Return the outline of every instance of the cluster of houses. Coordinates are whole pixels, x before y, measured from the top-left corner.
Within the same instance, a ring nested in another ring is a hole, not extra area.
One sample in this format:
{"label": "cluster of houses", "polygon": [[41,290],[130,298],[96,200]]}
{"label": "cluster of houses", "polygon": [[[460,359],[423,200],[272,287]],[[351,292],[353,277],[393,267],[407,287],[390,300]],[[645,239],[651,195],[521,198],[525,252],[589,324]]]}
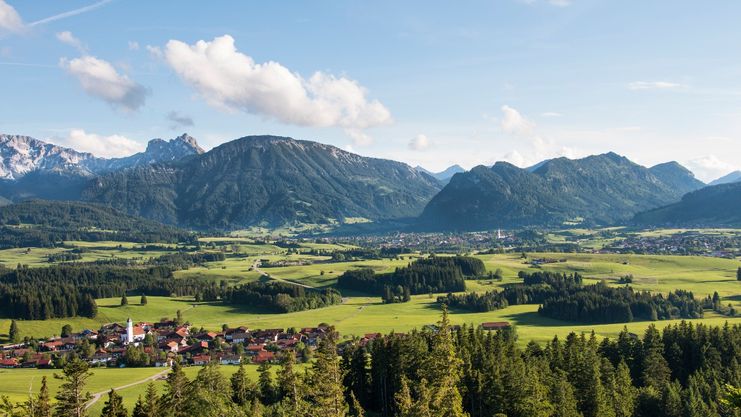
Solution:
{"label": "cluster of houses", "polygon": [[686,232],[669,235],[657,236],[645,236],[637,235],[613,242],[603,248],[599,253],[640,254],[655,254],[688,255],[706,256],[732,259],[741,255],[741,234],[726,235],[722,234],[704,234],[697,232]]}
{"label": "cluster of houses", "polygon": [[133,352],[146,358],[144,366],[171,366],[176,357],[192,365],[205,365],[215,360],[225,365],[237,365],[243,362],[250,362],[258,364],[276,362],[282,352],[292,350],[299,354],[317,347],[320,341],[331,329],[325,325],[297,330],[272,329],[254,330],[245,327],[225,328],[220,332],[196,331],[188,325],[165,319],[156,323],[140,322],[135,324],[130,318],[125,325],[115,323],[104,325],[97,331],[88,330],[46,340],[0,346],[0,368],[50,368],[56,365],[56,360],[74,351],[80,352],[82,346],[86,346],[88,352],[81,355],[93,366],[125,366],[132,359],[126,357]]}

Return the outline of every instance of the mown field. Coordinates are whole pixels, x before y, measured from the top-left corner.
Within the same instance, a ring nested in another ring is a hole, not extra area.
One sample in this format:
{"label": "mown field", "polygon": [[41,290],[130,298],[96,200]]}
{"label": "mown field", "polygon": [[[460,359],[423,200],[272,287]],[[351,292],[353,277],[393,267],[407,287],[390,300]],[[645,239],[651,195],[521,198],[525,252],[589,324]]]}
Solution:
{"label": "mown field", "polygon": [[[139,395],[144,396],[148,382],[138,383],[150,377],[163,373],[166,369],[160,368],[91,368],[92,377],[90,377],[86,389],[92,394],[100,393],[114,388],[124,399],[124,404],[131,412]],[[37,394],[43,376],[47,377],[49,389],[52,394],[56,393],[62,381],[54,377],[55,374],[60,374],[60,370],[12,369],[1,369],[0,378],[4,383],[0,386],[0,395],[5,395],[13,402],[22,402],[28,399],[29,393]],[[107,395],[103,395],[90,409],[90,415],[97,416],[101,413]],[[252,380],[256,381],[258,376],[258,369],[257,365],[247,364],[246,368],[248,375]],[[202,367],[187,367],[183,369],[188,379],[193,379]],[[227,377],[231,376],[239,367],[235,366],[221,366],[220,370]],[[159,378],[152,383],[163,393],[165,382]],[[117,389],[131,384],[137,384],[126,388]],[[276,372],[277,367],[273,367],[271,371]],[[303,369],[303,364],[298,366]]]}

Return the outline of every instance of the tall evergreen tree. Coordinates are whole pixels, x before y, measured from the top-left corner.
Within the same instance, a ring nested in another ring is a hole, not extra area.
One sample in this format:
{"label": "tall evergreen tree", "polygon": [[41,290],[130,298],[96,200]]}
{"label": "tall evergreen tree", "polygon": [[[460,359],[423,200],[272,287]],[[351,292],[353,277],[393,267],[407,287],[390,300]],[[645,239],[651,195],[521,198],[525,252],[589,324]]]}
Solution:
{"label": "tall evergreen tree", "polygon": [[126,293],[124,292],[121,298],[120,305],[123,306],[127,306],[128,304],[128,299]]}
{"label": "tall evergreen tree", "polygon": [[232,392],[232,396],[233,402],[240,406],[250,406],[251,404],[258,396],[257,388],[254,382],[248,378],[244,365],[240,363],[238,370],[231,376],[230,381]]}
{"label": "tall evergreen tree", "polygon": [[54,414],[55,417],[85,417],[87,413],[84,405],[93,397],[89,392],[85,391],[85,387],[88,379],[93,374],[89,372],[89,366],[86,362],[78,358],[74,358],[67,363],[63,370],[63,374],[54,377],[63,381],[55,397],[57,401]]}
{"label": "tall evergreen tree", "polygon": [[289,415],[299,417],[307,414],[309,406],[305,399],[306,393],[306,388],[301,377],[295,370],[295,355],[291,350],[284,355],[281,366],[283,367],[278,375],[278,385],[282,398],[282,407]]}
{"label": "tall evergreen tree", "polygon": [[147,305],[148,303],[148,302],[146,294],[142,294],[140,300],[140,305]]}
{"label": "tall evergreen tree", "polygon": [[188,389],[189,383],[188,379],[184,373],[179,362],[175,362],[172,369],[166,379],[165,393],[163,395],[161,400],[162,406],[162,411],[169,417],[189,417],[190,415],[183,405],[185,404],[188,397]]}
{"label": "tall evergreen tree", "polygon": [[741,281],[741,267],[739,267],[737,271],[737,280]]}
{"label": "tall evergreen tree", "polygon": [[123,404],[123,400],[121,396],[116,393],[114,389],[111,389],[108,394],[108,399],[105,403],[100,417],[128,417],[128,413]]}
{"label": "tall evergreen tree", "polygon": [[232,400],[231,386],[224,376],[220,371],[219,361],[212,361],[201,369],[189,388],[189,394],[188,399],[184,407],[190,415],[195,416],[212,417],[235,416],[239,416],[239,409]]}
{"label": "tall evergreen tree", "polygon": [[40,391],[34,403],[34,406],[32,410],[31,417],[52,417],[52,409],[50,401],[50,396],[47,383],[47,377],[43,376],[42,378]]}
{"label": "tall evergreen tree", "polygon": [[312,401],[311,415],[319,417],[342,417],[346,416],[348,409],[342,384],[343,377],[339,359],[336,348],[336,333],[332,330],[321,340],[315,356],[315,360],[310,378],[311,390],[310,396]]}
{"label": "tall evergreen tree", "polygon": [[150,382],[147,387],[144,399],[140,396],[133,411],[132,417],[162,417],[160,410],[160,398],[159,398],[156,386]]}
{"label": "tall evergreen tree", "polygon": [[264,363],[258,367],[258,388],[261,402],[266,405],[271,405],[280,400],[279,397],[277,388],[274,382],[272,374],[270,370],[270,364]]}
{"label": "tall evergreen tree", "polygon": [[12,320],[10,326],[8,335],[11,343],[18,343],[20,340],[20,335],[17,323],[15,320]]}

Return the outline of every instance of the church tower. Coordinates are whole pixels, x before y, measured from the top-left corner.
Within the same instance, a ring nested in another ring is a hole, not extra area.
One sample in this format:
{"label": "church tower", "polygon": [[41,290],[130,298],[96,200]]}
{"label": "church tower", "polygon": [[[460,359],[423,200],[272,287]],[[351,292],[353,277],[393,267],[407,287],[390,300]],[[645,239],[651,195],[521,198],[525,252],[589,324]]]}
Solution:
{"label": "church tower", "polygon": [[127,339],[125,343],[130,344],[134,343],[134,336],[133,323],[131,319],[132,318],[128,318],[127,323]]}

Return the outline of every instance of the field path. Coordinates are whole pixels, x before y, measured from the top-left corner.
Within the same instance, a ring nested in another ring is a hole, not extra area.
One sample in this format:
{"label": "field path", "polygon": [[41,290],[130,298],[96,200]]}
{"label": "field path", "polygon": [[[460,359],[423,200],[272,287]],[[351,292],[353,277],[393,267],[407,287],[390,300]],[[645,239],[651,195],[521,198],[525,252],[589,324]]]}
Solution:
{"label": "field path", "polygon": [[309,289],[318,289],[315,287],[305,284],[276,277],[269,274],[259,268],[260,259],[256,259],[252,266],[253,270],[266,277],[274,280],[286,283],[303,287]]}
{"label": "field path", "polygon": [[[142,380],[131,383],[118,387],[112,388],[116,391],[119,391],[152,381],[154,381],[166,375],[171,370],[168,368],[157,374],[153,375]],[[91,407],[101,399],[103,395],[105,395],[111,390],[110,389],[93,394],[93,398],[86,404],[85,409],[89,409]]]}

